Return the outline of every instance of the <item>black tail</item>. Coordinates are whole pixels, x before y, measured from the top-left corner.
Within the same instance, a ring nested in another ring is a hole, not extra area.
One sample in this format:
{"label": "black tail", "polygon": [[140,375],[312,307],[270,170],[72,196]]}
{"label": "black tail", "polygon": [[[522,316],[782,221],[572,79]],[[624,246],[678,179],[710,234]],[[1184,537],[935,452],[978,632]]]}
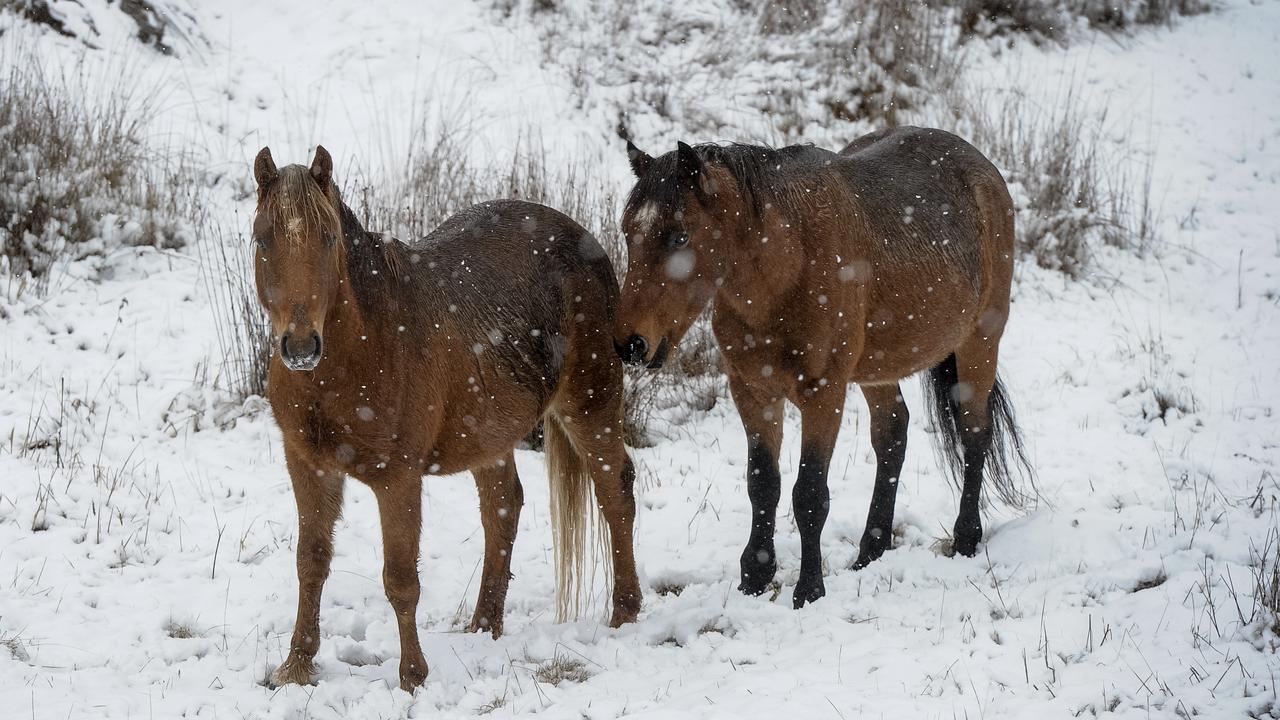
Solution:
{"label": "black tail", "polygon": [[[993,489],[999,500],[1010,507],[1024,508],[1038,496],[1033,471],[1026,457],[1022,439],[1016,424],[1013,409],[1003,385],[998,376],[988,401],[991,426],[991,442],[985,461],[985,488]],[[960,426],[957,421],[959,407],[953,396],[958,382],[956,359],[953,353],[929,371],[924,394],[937,430],[938,448],[953,482],[960,486],[963,482],[965,466]],[[1024,481],[1029,491],[1018,480]]]}

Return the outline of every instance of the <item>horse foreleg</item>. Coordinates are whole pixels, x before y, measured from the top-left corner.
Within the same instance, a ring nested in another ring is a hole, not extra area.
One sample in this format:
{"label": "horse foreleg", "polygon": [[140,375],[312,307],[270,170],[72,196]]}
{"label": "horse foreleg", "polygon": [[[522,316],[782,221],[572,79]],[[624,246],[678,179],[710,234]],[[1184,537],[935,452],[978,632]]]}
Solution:
{"label": "horse foreleg", "polygon": [[829,511],[828,469],[842,420],[846,386],[842,381],[823,385],[808,392],[801,402],[802,433],[800,467],[793,493],[793,510],[801,541],[801,563],[800,576],[794,592],[793,605],[796,609],[825,595],[820,537]]}
{"label": "horse foreleg", "polygon": [[286,445],[286,463],[291,477],[299,522],[296,555],[296,568],[299,586],[297,614],[288,657],[271,675],[271,684],[278,685],[293,683],[308,684],[314,679],[313,659],[320,645],[319,610],[323,586],[329,574],[333,550],[333,530],[341,510],[344,478],[341,474],[321,468],[304,452]]}
{"label": "horse foreleg", "polygon": [[782,441],[785,406],[782,397],[766,397],[759,387],[750,385],[731,371],[729,375],[729,386],[746,433],[748,446],[747,469],[747,491],[751,506],[751,526],[749,539],[740,559],[741,579],[738,590],[749,595],[759,595],[766,591],[776,572],[776,557],[774,545],[777,506],[779,501],[781,480],[778,464],[778,457]]}

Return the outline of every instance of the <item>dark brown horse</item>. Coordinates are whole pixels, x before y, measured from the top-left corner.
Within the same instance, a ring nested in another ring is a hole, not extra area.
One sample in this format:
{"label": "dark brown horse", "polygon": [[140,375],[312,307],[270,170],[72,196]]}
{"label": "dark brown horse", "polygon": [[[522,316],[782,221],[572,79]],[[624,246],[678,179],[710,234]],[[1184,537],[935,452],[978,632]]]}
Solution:
{"label": "dark brown horse", "polygon": [[776,571],[773,537],[780,486],[778,463],[785,400],[799,407],[802,419],[800,467],[792,503],[801,539],[801,569],[793,600],[796,608],[825,594],[819,539],[829,508],[827,474],[850,382],[859,384],[869,408],[877,469],[870,510],[854,569],[876,560],[890,546],[897,484],[904,458],[909,416],[898,381],[928,369],[936,423],[952,470],[963,483],[953,540],[956,553],[973,555],[983,534],[979,510],[984,463],[1002,500],[1019,501],[1007,455],[1026,466],[1010,407],[996,374],[998,345],[1007,319],[1014,250],[1013,205],[1001,174],[980,152],[956,136],[935,129],[901,128],[863,136],[838,154],[807,145],[782,148],[678,144],[677,150],[654,159],[627,142],[631,165],[638,179],[622,216],[630,257],[615,334],[616,351],[628,362],[658,366],[708,304],[732,393],[748,438],[747,488],[753,511],[752,533],[741,558],[741,591],[763,592]]}
{"label": "dark brown horse", "polygon": [[298,511],[297,571],[300,584],[296,624],[288,657],[272,676],[273,683],[310,683],[319,642],[319,600],[331,563],[334,525],[341,509],[344,478],[355,477],[373,490],[380,512],[384,550],[383,585],[397,620],[401,642],[400,687],[410,691],[428,675],[416,627],[422,476],[471,470],[478,487],[485,546],[482,580],[470,629],[500,635],[513,546],[523,499],[512,448],[543,420],[552,497],[551,519],[556,543],[558,605],[562,616],[574,612],[583,577],[593,486],[612,546],[613,627],[635,619],[641,599],[632,550],[634,472],[622,442],[622,365],[614,355],[610,337],[619,291],[610,261],[592,236],[567,216],[544,206],[508,200],[481,204],[452,217],[421,242],[410,245],[365,230],[340,197],[328,152],[318,146],[311,168],[295,165],[277,169],[266,147],[254,161],[259,200],[253,226],[259,299],[268,312],[278,347],[269,369],[268,394],[280,430]]}

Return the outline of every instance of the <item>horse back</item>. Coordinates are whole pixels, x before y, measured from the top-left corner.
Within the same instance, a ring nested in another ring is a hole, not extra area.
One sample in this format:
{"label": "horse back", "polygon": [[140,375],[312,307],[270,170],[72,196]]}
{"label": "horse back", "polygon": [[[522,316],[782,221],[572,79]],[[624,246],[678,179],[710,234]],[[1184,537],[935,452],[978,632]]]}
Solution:
{"label": "horse back", "polygon": [[839,153],[845,160],[840,166],[854,193],[870,242],[884,265],[961,273],[976,293],[981,293],[989,282],[989,269],[994,259],[1012,251],[1012,233],[993,233],[994,227],[1004,227],[1005,216],[1012,213],[1012,202],[1001,174],[985,156],[962,138],[941,130],[905,126],[877,131],[854,140]]}
{"label": "horse back", "polygon": [[564,288],[558,281],[577,276],[589,277],[601,283],[602,299],[615,306],[619,290],[610,260],[598,241],[584,228],[567,215],[547,206],[519,200],[497,200],[478,204],[452,216],[414,246],[429,252],[437,262],[470,264],[473,272],[490,281],[483,289],[478,282],[470,284],[490,298],[490,292],[505,290],[556,295]]}
{"label": "horse back", "polygon": [[554,395],[565,359],[580,338],[573,318],[587,307],[593,318],[611,325],[617,306],[619,289],[610,259],[595,238],[571,218],[549,207],[523,201],[501,200],[481,203],[451,217],[411,248],[427,266],[424,275],[441,291],[451,331],[465,348],[472,348],[488,367],[484,373],[516,378],[525,388],[538,388],[543,401]]}

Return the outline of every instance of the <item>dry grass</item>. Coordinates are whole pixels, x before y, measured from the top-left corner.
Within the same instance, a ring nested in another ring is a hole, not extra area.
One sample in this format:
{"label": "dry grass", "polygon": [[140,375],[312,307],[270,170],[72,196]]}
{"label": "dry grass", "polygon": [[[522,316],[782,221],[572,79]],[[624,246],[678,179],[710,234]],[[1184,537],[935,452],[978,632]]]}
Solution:
{"label": "dry grass", "polygon": [[127,68],[95,69],[86,65],[56,69],[14,32],[0,41],[0,132],[6,151],[0,155],[0,273],[8,278],[10,297],[30,289],[41,295],[48,292],[52,270],[58,262],[101,256],[117,246],[181,247],[191,240],[191,210],[195,205],[189,192],[196,184],[190,163],[182,156],[154,146],[149,129],[155,94],[132,80]]}
{"label": "dry grass", "polygon": [[[562,67],[582,106],[604,103],[609,114],[642,118],[634,124],[703,136],[735,137],[744,119],[768,115],[772,129],[785,139],[802,139],[807,129],[836,122],[896,122],[897,112],[924,104],[945,78],[954,77],[962,63],[956,48],[958,34],[951,7],[914,0],[863,0],[840,4],[817,0],[710,0],[684,5],[647,0],[630,3],[561,2],[544,9],[509,0],[497,0],[492,4],[505,15],[531,21],[539,33],[547,60]],[[621,92],[597,93],[600,84],[621,88]]]}
{"label": "dry grass", "polygon": [[1042,105],[1015,91],[978,90],[958,84],[951,89],[944,103],[947,111],[926,120],[959,133],[992,159],[1007,178],[1017,207],[1018,253],[1042,266],[1078,279],[1095,269],[1091,261],[1100,245],[1109,245],[1144,255],[1156,249],[1154,208],[1152,204],[1150,163],[1142,164],[1143,172],[1135,177],[1125,153],[1131,152],[1132,142],[1109,125],[1105,110],[1093,111],[1081,101],[1079,88],[1073,82],[1048,103]]}
{"label": "dry grass", "polygon": [[[392,167],[359,168],[345,189],[346,200],[371,230],[386,232],[404,241],[413,241],[426,235],[447,218],[478,203],[501,198],[520,199],[552,206],[579,222],[597,238],[617,268],[621,268],[624,256],[618,226],[617,200],[612,189],[583,160],[550,158],[532,133],[527,134],[506,163],[480,166],[470,157],[475,138],[469,119],[455,117],[419,124],[408,139],[408,152]],[[428,111],[422,117],[435,117]]]}
{"label": "dry grass", "polygon": [[1024,33],[1036,38],[1063,42],[1079,17],[1091,27],[1110,30],[1125,30],[1138,25],[1170,25],[1179,17],[1199,14],[1211,10],[1211,3],[1204,0],[958,0],[960,26],[966,35],[993,35],[1011,33]]}
{"label": "dry grass", "polygon": [[1247,625],[1259,624],[1261,628],[1280,639],[1280,528],[1273,527],[1259,546],[1251,544],[1250,553],[1253,576],[1252,602],[1249,616],[1240,618]]}
{"label": "dry grass", "polygon": [[201,223],[201,236],[196,244],[200,257],[201,277],[211,300],[210,305],[218,341],[219,355],[218,368],[212,384],[225,389],[236,402],[252,396],[265,397],[267,370],[271,355],[272,336],[267,317],[258,300],[252,269],[253,255],[251,245],[245,238],[238,236],[229,241],[229,232],[217,225]]}
{"label": "dry grass", "polygon": [[533,671],[533,677],[538,682],[546,684],[557,685],[565,681],[580,683],[589,679],[593,675],[588,670],[585,662],[577,658],[564,654],[558,654],[551,659],[537,664]]}
{"label": "dry grass", "polygon": [[11,658],[20,662],[30,662],[30,655],[27,649],[28,643],[16,634],[0,633],[0,648],[4,648]]}
{"label": "dry grass", "polygon": [[[710,412],[727,393],[726,381],[720,367],[719,351],[710,327],[709,317],[704,316],[696,322],[660,370],[651,370],[641,367],[629,367],[627,371],[624,428],[627,445],[638,448],[653,447],[656,443],[654,428],[660,413],[666,421],[678,423],[690,412]],[[661,412],[679,408],[682,413]]]}
{"label": "dry grass", "polygon": [[507,704],[507,697],[503,695],[501,696],[495,696],[492,700],[478,707],[476,711],[476,715],[485,715],[490,714],[506,706]]}
{"label": "dry grass", "polygon": [[946,90],[958,77],[964,65],[964,54],[959,49],[950,9],[916,0],[882,0],[833,5],[806,0],[762,3],[759,25],[764,41],[747,43],[745,48],[762,47],[766,60],[784,60],[796,53],[793,46],[770,51],[769,35],[790,35],[787,42],[803,48],[805,72],[799,74],[799,83],[783,84],[770,90],[763,108],[771,115],[771,125],[784,137],[799,139],[806,126],[815,120],[807,107],[817,99],[832,121],[867,122],[892,126],[900,124],[900,113],[925,106],[933,95]]}
{"label": "dry grass", "polygon": [[166,624],[164,628],[165,634],[169,637],[175,639],[190,639],[200,637],[204,637],[202,633],[195,629],[189,624],[183,623],[170,619]]}

